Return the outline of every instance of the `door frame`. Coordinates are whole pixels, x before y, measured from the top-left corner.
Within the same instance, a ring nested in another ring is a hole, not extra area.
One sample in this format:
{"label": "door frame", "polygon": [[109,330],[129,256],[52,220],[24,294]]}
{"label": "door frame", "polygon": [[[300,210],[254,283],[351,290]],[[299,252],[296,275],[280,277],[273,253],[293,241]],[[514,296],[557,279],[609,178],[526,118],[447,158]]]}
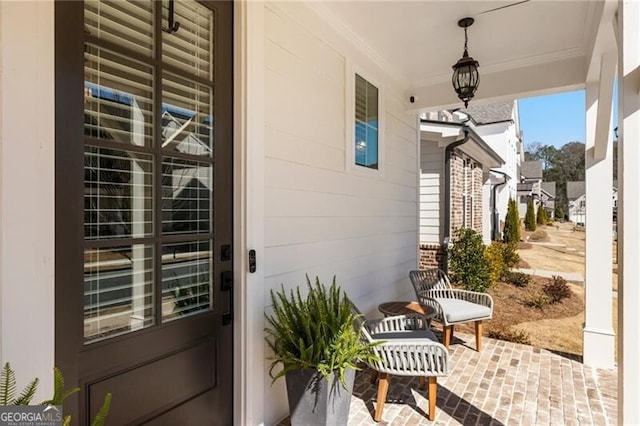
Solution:
{"label": "door frame", "polygon": [[[265,222],[264,218],[265,126],[265,89],[264,84],[265,67],[264,52],[265,38],[264,2],[236,1],[234,7],[234,176],[234,270],[235,290],[234,353],[238,354],[234,367],[234,423],[238,425],[257,425],[265,423],[264,399],[265,385],[264,298],[264,236]],[[256,250],[257,263],[255,272],[249,273],[247,257],[250,249]]]}

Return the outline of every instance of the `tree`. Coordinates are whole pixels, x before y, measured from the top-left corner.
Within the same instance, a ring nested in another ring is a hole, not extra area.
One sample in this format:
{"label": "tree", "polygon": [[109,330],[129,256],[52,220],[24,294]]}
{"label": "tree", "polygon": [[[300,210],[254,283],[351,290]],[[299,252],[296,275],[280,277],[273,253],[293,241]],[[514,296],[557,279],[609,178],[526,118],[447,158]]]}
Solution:
{"label": "tree", "polygon": [[525,222],[525,229],[528,231],[535,231],[536,229],[536,221],[533,203],[533,199],[530,199],[527,205],[527,211],[525,217],[524,224]]}
{"label": "tree", "polygon": [[454,235],[454,242],[448,249],[449,269],[453,281],[462,285],[465,289],[473,291],[485,292],[491,284],[491,267],[485,255],[485,246],[483,243],[482,236],[472,229],[466,228],[459,228]]}
{"label": "tree", "polygon": [[516,201],[510,198],[508,203],[508,207],[507,214],[505,219],[505,223],[503,235],[503,241],[506,243],[518,243],[520,239],[520,222],[518,210],[517,206]]}
{"label": "tree", "polygon": [[584,161],[585,147],[582,142],[573,141],[564,145],[559,149],[549,145],[543,145],[538,142],[530,143],[525,154],[525,159],[530,160],[541,160],[543,164],[543,181],[556,182],[555,216],[558,218],[564,218],[567,211],[566,186],[566,181],[583,181],[585,178],[585,165]]}
{"label": "tree", "polygon": [[549,220],[546,211],[541,203],[538,208],[537,214],[536,216],[537,220],[537,224],[544,225],[546,225]]}

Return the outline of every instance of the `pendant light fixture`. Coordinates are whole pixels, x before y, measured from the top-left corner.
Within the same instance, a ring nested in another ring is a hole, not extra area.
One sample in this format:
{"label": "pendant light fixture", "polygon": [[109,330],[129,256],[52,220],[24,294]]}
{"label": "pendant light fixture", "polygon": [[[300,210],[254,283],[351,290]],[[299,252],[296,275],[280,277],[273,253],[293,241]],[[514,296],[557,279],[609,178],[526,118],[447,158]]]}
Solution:
{"label": "pendant light fixture", "polygon": [[463,56],[452,66],[453,70],[452,83],[459,99],[463,101],[466,109],[469,101],[473,98],[479,84],[479,76],[478,69],[479,63],[469,56],[468,51],[468,47],[467,28],[471,26],[474,22],[474,18],[469,17],[458,20],[458,26],[464,29],[465,39]]}

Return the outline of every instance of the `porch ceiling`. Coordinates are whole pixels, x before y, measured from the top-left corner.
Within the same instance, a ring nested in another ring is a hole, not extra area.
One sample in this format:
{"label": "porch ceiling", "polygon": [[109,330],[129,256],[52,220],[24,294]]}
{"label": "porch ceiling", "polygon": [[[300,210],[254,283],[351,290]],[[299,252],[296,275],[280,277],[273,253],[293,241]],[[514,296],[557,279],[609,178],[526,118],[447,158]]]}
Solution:
{"label": "porch ceiling", "polygon": [[511,99],[525,95],[583,87],[587,73],[590,57],[605,1],[556,1],[532,0],[518,4],[519,0],[505,1],[454,1],[348,1],[314,2],[316,10],[328,17],[350,38],[369,50],[380,66],[392,74],[407,90],[407,96],[414,95],[417,99],[408,109],[425,110],[459,105],[450,83],[453,65],[462,54],[465,33],[456,25],[459,19],[466,16],[474,17],[476,22],[469,30],[469,52],[480,64],[480,86],[473,102],[487,102],[503,99]]}

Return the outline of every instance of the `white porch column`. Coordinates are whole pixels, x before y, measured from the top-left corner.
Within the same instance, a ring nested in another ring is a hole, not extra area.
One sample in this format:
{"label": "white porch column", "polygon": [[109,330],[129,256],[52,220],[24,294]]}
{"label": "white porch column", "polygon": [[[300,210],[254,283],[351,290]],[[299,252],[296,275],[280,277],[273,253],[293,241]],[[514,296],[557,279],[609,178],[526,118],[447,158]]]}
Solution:
{"label": "white porch column", "polygon": [[585,365],[602,368],[613,368],[615,339],[612,324],[612,167],[611,105],[616,62],[615,51],[602,56],[600,63],[600,79],[595,82],[586,82],[586,124],[585,169],[586,191],[585,240],[586,251],[585,262],[585,323],[583,331],[583,357]]}
{"label": "white porch column", "polygon": [[619,332],[618,347],[618,423],[623,424],[640,424],[640,219],[640,69],[640,25],[640,3],[632,0],[619,2],[618,15],[619,69],[619,126],[618,178],[619,186],[618,221],[619,275],[618,328]]}
{"label": "white porch column", "polygon": [[54,153],[54,1],[29,2],[0,2],[0,363],[10,362],[16,373],[20,388],[37,376],[40,380],[39,392],[34,399],[38,401],[51,396],[54,360],[54,172],[55,168]]}

